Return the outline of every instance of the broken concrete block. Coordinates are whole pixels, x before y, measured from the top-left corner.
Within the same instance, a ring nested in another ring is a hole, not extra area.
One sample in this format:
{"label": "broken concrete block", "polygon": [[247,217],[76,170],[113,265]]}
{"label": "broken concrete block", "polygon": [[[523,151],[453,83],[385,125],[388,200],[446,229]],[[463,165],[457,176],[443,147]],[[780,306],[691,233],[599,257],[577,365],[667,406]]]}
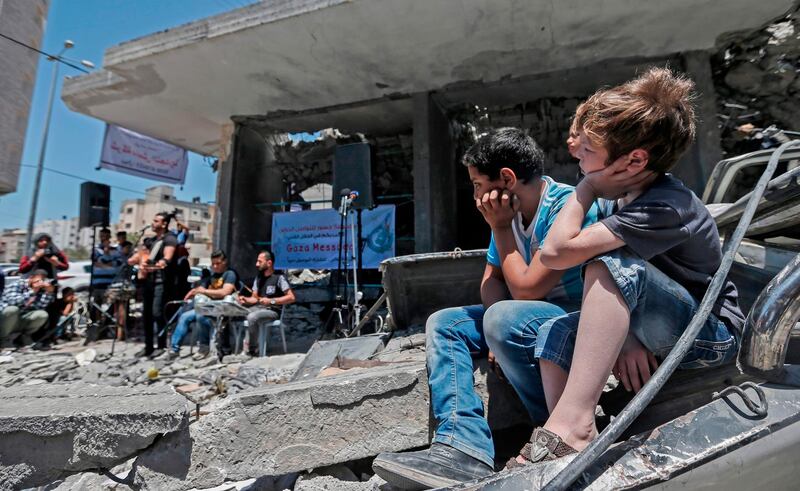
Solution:
{"label": "broken concrete block", "polygon": [[[146,483],[146,488],[162,490],[215,487],[226,481],[239,481],[258,476],[287,474],[374,456],[383,451],[401,451],[428,445],[431,434],[429,426],[429,398],[426,369],[424,363],[394,363],[372,368],[354,368],[333,376],[247,390],[230,397],[210,414],[191,426],[189,432],[173,433],[138,458],[137,482]],[[497,379],[484,360],[476,364],[476,390],[483,397],[490,426],[494,429],[502,429],[528,422],[527,414],[510,385]]]}
{"label": "broken concrete block", "polygon": [[70,384],[53,384],[0,390],[0,489],[15,489],[44,485],[74,473],[90,469],[108,469],[127,460],[150,445],[160,436],[185,428],[188,424],[185,400],[168,387],[151,387],[125,388],[74,383]]}
{"label": "broken concrete block", "polygon": [[387,335],[383,334],[376,334],[356,337],[324,341],[317,341],[312,347],[292,378],[292,381],[298,381],[316,377],[325,367],[332,366],[337,358],[355,360],[366,360],[383,349]]}
{"label": "broken concrete block", "polygon": [[237,376],[257,385],[262,385],[266,383],[282,383],[288,381],[295,373],[306,355],[302,354],[292,353],[293,354],[276,355],[265,357],[254,358],[241,365],[238,370]]}
{"label": "broken concrete block", "polygon": [[398,364],[368,369],[354,369],[340,375],[248,390],[233,396],[215,411],[190,427],[191,439],[181,434],[169,435],[138,459],[138,481],[145,482],[150,489],[180,489],[213,487],[228,481],[238,481],[257,476],[285,474],[374,456],[383,451],[399,451],[427,445],[429,441],[428,418],[428,390],[425,366],[421,364]]}
{"label": "broken concrete block", "polygon": [[395,488],[389,488],[385,481],[376,475],[369,480],[364,482],[341,480],[335,477],[326,475],[300,479],[295,486],[294,491],[388,491]]}

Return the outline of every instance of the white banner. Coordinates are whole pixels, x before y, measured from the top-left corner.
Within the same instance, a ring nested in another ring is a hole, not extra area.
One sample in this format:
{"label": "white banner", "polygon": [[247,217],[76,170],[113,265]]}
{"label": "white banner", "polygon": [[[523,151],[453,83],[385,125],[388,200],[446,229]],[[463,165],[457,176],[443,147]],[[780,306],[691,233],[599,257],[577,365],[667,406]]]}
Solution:
{"label": "white banner", "polygon": [[113,125],[107,125],[101,157],[100,167],[142,177],[174,184],[184,184],[186,172],[188,162],[188,155],[186,150],[168,143]]}
{"label": "white banner", "polygon": [[[272,219],[272,249],[276,257],[275,267],[279,269],[336,269],[338,265],[341,217],[336,209],[275,213]],[[395,205],[382,205],[370,210],[363,210],[362,215],[362,268],[367,269],[377,269],[382,260],[395,256]],[[342,242],[343,261],[347,256],[348,268],[352,268],[351,256],[352,252],[352,237],[350,228],[357,220],[357,213],[354,211],[349,214]]]}

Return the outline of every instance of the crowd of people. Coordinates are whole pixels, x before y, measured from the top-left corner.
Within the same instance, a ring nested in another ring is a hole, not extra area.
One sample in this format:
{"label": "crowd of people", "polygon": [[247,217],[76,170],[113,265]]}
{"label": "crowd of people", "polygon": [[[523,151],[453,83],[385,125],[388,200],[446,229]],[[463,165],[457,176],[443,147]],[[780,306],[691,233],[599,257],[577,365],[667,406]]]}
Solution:
{"label": "crowd of people", "polygon": [[[172,359],[180,357],[181,345],[188,341],[187,335],[193,328],[199,345],[195,358],[200,359],[209,355],[214,326],[209,318],[194,311],[195,301],[200,298],[212,301],[233,301],[249,311],[246,317],[224,325],[246,331],[247,353],[257,356],[261,328],[279,318],[282,307],[296,300],[285,276],[274,271],[274,257],[270,251],[262,251],[257,255],[255,277],[251,287],[244,284],[237,272],[229,268],[226,253],[220,250],[212,253],[210,267],[194,286],[187,282],[191,271],[189,250],[185,247],[190,229],[178,221],[176,229],[169,229],[174,214],[162,212],[155,214],[149,227],[152,233],[135,246],[124,231],[117,232],[115,245],[109,228],[99,230],[97,244],[91,252],[92,273],[85,311],[88,319],[77,317],[78,298],[73,288],[58,289],[58,274],[69,267],[67,256],[55,246],[47,233],[39,235],[30,254],[22,258],[19,269],[25,279],[0,290],[0,349],[46,349],[58,340],[73,337],[81,319],[88,327],[85,333],[88,342],[104,335],[119,338],[128,335],[130,301],[139,300],[142,306],[141,325],[137,327],[143,331],[144,346],[135,356],[154,358],[162,356]],[[218,335],[223,356],[241,347],[230,345],[233,329],[227,328]],[[167,338],[171,328],[172,332],[168,353]]]}

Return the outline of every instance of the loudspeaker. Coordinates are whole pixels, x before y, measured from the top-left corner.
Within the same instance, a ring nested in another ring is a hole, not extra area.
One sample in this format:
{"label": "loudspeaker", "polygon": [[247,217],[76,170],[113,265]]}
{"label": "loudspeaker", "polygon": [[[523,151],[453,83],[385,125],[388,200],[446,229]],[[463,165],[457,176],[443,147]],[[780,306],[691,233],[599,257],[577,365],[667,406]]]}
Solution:
{"label": "loudspeaker", "polygon": [[80,203],[79,227],[102,226],[109,226],[110,187],[108,185],[91,182],[85,182],[81,184]]}
{"label": "loudspeaker", "polygon": [[333,201],[333,207],[338,209],[340,202],[340,194],[343,189],[348,189],[352,191],[358,191],[359,195],[353,203],[353,208],[365,209],[373,206],[370,147],[368,143],[353,143],[355,144],[340,145],[336,147],[333,162],[333,183],[332,187]]}

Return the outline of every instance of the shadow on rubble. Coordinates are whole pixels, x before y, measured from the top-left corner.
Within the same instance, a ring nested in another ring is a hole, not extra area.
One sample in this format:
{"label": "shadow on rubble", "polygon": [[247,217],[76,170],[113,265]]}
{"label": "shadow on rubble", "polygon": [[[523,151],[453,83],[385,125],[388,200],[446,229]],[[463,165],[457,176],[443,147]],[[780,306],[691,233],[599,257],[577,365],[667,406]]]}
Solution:
{"label": "shadow on rubble", "polygon": [[190,470],[193,445],[188,423],[178,431],[167,434],[156,440],[150,448],[138,456],[134,462],[129,477],[135,477],[133,483],[124,483],[134,488],[133,484],[142,487],[145,482],[153,483],[153,474],[160,475],[161,480],[173,480],[182,481],[186,479]]}

